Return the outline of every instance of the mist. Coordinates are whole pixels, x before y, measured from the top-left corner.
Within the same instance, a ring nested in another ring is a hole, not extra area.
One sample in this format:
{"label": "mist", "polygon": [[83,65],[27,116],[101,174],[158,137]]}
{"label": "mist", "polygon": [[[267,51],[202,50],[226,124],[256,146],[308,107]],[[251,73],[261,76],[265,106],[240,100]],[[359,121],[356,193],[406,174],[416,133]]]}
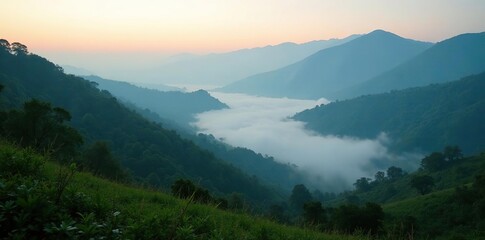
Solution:
{"label": "mist", "polygon": [[390,154],[386,146],[390,139],[383,133],[373,139],[359,139],[350,137],[322,136],[304,128],[304,123],[288,118],[296,113],[320,104],[328,103],[327,99],[313,100],[299,100],[284,98],[272,98],[258,97],[241,94],[234,94],[211,92],[213,96],[230,106],[230,109],[205,112],[197,115],[195,125],[201,133],[210,134],[231,145],[249,148],[257,152],[275,157],[277,161],[294,164],[306,175],[316,188],[326,191],[339,191],[352,188],[352,182],[361,177],[373,177],[378,170],[384,170],[391,165],[415,168],[414,162],[422,156],[415,154],[407,154],[403,157],[398,157]]}

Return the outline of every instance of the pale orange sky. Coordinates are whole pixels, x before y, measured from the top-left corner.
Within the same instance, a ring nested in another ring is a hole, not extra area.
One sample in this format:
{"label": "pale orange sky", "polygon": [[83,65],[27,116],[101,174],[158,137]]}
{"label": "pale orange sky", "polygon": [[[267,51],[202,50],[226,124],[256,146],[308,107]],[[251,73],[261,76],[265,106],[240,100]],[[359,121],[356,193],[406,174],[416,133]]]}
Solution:
{"label": "pale orange sky", "polygon": [[2,0],[0,4],[0,38],[25,43],[32,52],[163,52],[171,53],[182,52],[202,53],[227,51],[242,48],[262,46],[290,41],[299,43],[313,40],[344,37],[356,33],[366,33],[376,29],[384,29],[405,37],[428,41],[439,41],[464,32],[478,32],[485,31],[485,1],[481,0],[353,0],[183,0],[176,1],[160,0]]}

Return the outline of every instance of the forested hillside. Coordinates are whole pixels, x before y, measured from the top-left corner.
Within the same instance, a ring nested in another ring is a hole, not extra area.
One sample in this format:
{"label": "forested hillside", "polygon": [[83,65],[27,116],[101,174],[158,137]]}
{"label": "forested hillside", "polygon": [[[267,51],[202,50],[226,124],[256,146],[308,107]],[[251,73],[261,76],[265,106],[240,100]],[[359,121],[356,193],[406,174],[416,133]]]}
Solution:
{"label": "forested hillside", "polygon": [[19,43],[9,44],[3,39],[0,51],[0,82],[4,87],[1,95],[1,102],[4,109],[19,108],[27,101],[33,98],[52,103],[55,107],[61,107],[70,112],[72,126],[80,132],[86,145],[90,145],[98,141],[105,141],[113,151],[114,155],[132,174],[138,181],[149,181],[152,185],[166,188],[179,178],[189,178],[217,194],[229,194],[235,192],[242,193],[249,200],[255,202],[271,201],[275,196],[272,190],[259,184],[257,180],[246,175],[239,170],[223,162],[207,151],[202,150],[190,141],[182,139],[176,132],[163,129],[158,125],[150,122],[121,104],[108,91],[100,91],[90,82],[78,77],[64,74],[61,68],[39,56],[28,53],[27,47]]}
{"label": "forested hillside", "polygon": [[86,79],[97,83],[99,88],[108,91],[119,99],[130,102],[143,109],[147,108],[165,118],[171,120],[188,127],[190,123],[195,120],[194,115],[206,111],[227,108],[228,106],[216,99],[210,96],[208,92],[201,90],[189,93],[178,92],[176,91],[164,92],[152,89],[143,88],[124,82],[109,80],[96,76],[82,76]]}
{"label": "forested hillside", "polygon": [[306,122],[308,128],[323,134],[330,134],[352,136],[363,138],[374,138],[382,132],[387,133],[391,140],[391,147],[398,151],[418,151],[429,152],[435,149],[441,149],[447,145],[460,145],[465,153],[478,153],[485,150],[485,108],[485,96],[482,92],[485,88],[485,72],[477,75],[466,77],[458,81],[442,84],[409,89],[381,94],[364,96],[349,100],[333,102],[327,105],[322,105],[312,109],[304,111],[294,116],[295,119]]}

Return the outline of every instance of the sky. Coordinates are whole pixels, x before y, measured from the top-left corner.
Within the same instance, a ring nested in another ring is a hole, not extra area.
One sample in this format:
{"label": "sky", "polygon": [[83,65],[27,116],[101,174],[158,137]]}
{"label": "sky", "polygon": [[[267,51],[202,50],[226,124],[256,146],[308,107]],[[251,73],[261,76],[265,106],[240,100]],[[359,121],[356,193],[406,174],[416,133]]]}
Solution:
{"label": "sky", "polygon": [[206,112],[197,115],[197,120],[194,125],[203,133],[211,134],[229,144],[248,148],[260,153],[272,156],[279,162],[296,164],[313,183],[313,187],[327,191],[339,191],[351,188],[356,179],[363,177],[373,177],[377,171],[384,171],[391,166],[398,166],[408,170],[415,170],[422,156],[417,153],[402,153],[398,156],[391,154],[387,148],[387,143],[391,140],[383,133],[372,139],[362,139],[330,135],[322,136],[305,129],[304,123],[289,119],[294,113],[328,102],[325,98],[317,101],[311,100],[299,100],[283,98],[272,98],[258,97],[241,94],[235,94],[211,92],[211,95],[226,103],[231,108]]}
{"label": "sky", "polygon": [[101,52],[152,52],[171,54],[181,52],[203,53],[228,51],[236,49],[272,45],[288,41],[300,43],[318,39],[341,38],[357,33],[366,33],[376,29],[384,29],[408,38],[436,42],[464,32],[480,32],[485,30],[485,1],[481,0],[365,0],[200,0],[168,1],[164,0],[2,0],[0,4],[0,38],[25,43],[34,53],[64,53],[89,52],[93,54]]}

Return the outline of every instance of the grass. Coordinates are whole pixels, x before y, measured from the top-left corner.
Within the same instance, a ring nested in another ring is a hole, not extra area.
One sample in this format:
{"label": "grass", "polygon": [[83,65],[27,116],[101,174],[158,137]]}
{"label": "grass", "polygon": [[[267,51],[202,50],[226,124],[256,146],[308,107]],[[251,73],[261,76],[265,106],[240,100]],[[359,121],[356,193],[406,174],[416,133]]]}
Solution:
{"label": "grass", "polygon": [[[16,207],[10,212],[0,212],[0,225],[18,229],[5,233],[0,238],[4,237],[8,238],[32,236],[42,238],[52,238],[61,236],[80,239],[86,238],[90,228],[95,238],[102,236],[113,239],[254,239],[367,239],[367,237],[354,236],[325,233],[297,227],[278,224],[267,219],[242,213],[238,213],[222,210],[212,206],[193,203],[189,200],[182,200],[156,190],[121,184],[102,179],[85,172],[75,172],[71,179],[67,177],[72,169],[64,167],[37,154],[30,150],[22,149],[3,142],[0,145],[0,180],[4,187],[2,191],[11,191],[16,192],[22,186],[40,186],[34,192],[42,197],[31,203],[35,206],[41,202],[45,208],[53,208],[58,214],[49,212],[35,215],[45,217],[23,229],[14,216],[25,214],[26,210],[22,208],[20,194],[16,193],[17,198],[0,198],[0,211],[9,201],[17,203]],[[24,163],[30,159],[35,159],[42,164],[37,167],[37,173],[32,175],[32,169],[26,165],[26,169],[13,172],[11,161]],[[62,196],[60,206],[46,206],[54,204],[53,192],[61,192]],[[68,181],[65,189],[59,190],[62,181]],[[30,233],[28,228],[35,229],[35,234]],[[9,190],[8,186],[18,186]],[[31,194],[26,199],[31,198],[36,195]],[[36,224],[41,224],[40,228]]]}

